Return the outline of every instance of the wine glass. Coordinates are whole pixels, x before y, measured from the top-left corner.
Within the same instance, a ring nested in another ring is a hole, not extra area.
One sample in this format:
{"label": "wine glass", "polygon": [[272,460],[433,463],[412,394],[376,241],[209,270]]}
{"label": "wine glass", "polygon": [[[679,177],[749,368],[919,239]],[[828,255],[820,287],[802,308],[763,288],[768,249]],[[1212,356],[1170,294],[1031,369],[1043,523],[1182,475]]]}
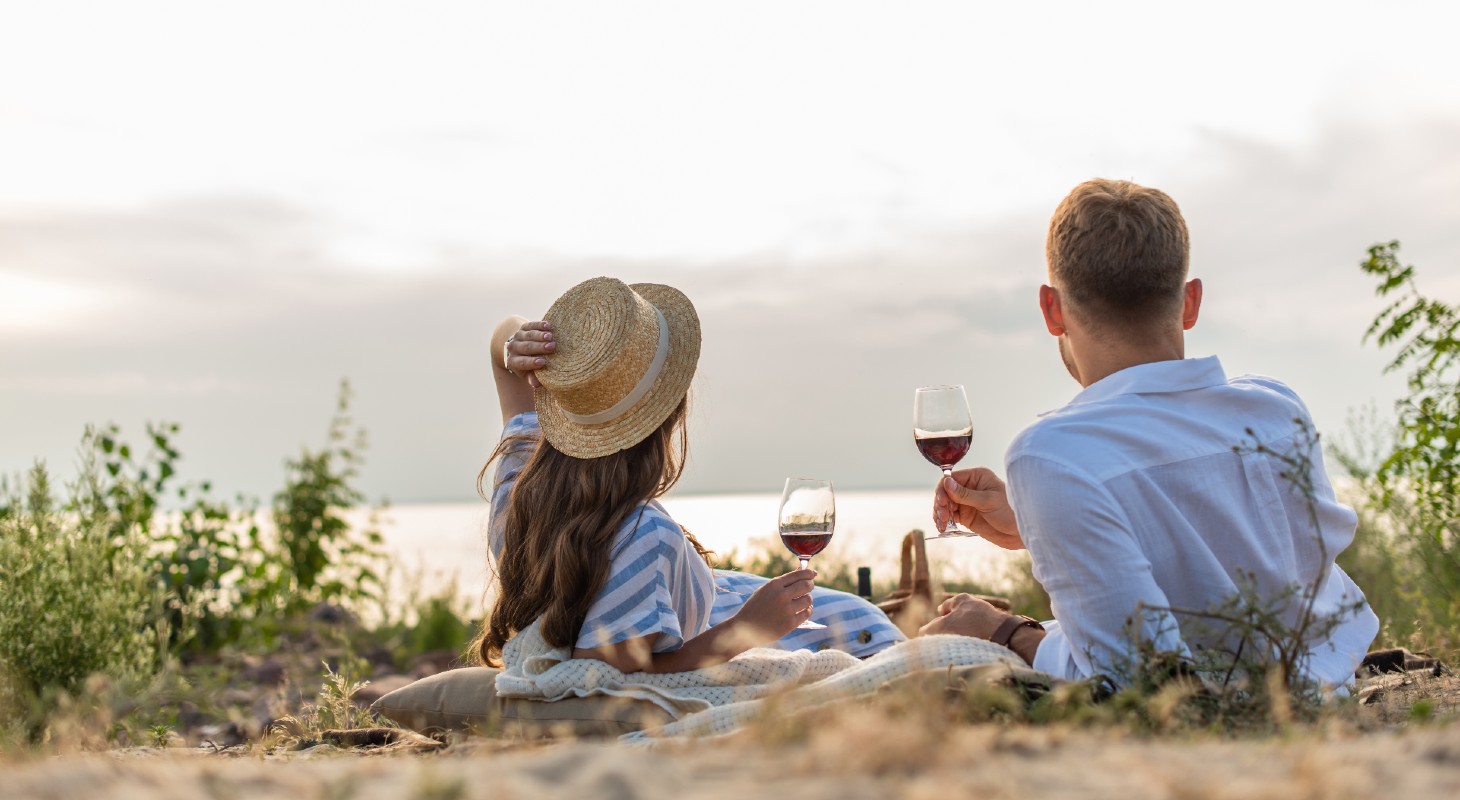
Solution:
{"label": "wine glass", "polygon": [[[915,390],[914,419],[914,433],[916,446],[927,460],[941,469],[945,477],[951,476],[953,466],[961,460],[970,448],[972,435],[971,417],[963,385],[922,387]],[[935,539],[978,535],[957,522],[951,516],[938,535],[926,538]]]}
{"label": "wine glass", "polygon": [[[779,532],[783,543],[798,558],[801,569],[807,569],[811,558],[822,551],[830,541],[835,528],[835,499],[831,481],[788,477],[785,483],[778,516]],[[808,619],[799,625],[798,629],[822,629],[826,626]]]}

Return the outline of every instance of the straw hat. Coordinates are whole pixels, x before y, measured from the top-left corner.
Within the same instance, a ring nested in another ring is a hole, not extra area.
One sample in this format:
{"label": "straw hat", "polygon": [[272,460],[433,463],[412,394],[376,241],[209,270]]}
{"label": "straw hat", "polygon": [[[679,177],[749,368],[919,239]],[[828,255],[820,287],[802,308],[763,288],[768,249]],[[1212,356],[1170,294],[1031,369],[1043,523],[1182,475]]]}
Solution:
{"label": "straw hat", "polygon": [[601,277],[582,282],[557,299],[543,318],[552,323],[556,351],[535,374],[542,385],[535,393],[535,403],[544,437],[558,450],[576,458],[595,458],[630,448],[652,434],[681,402],[688,389],[697,365],[701,342],[698,317],[692,304],[679,290],[655,283],[626,285],[617,279]]}

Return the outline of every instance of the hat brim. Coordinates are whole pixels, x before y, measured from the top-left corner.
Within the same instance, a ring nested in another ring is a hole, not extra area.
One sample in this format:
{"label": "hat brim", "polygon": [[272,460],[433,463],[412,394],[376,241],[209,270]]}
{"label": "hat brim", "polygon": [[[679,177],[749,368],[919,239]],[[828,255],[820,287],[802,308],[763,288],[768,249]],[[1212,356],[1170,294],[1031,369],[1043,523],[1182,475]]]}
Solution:
{"label": "hat brim", "polygon": [[534,392],[535,405],[544,437],[559,451],[576,458],[598,458],[630,448],[642,441],[659,428],[685,397],[697,367],[701,343],[699,320],[692,304],[684,294],[670,286],[655,284],[631,284],[630,288],[664,315],[669,333],[670,348],[664,364],[654,384],[641,400],[622,415],[612,420],[595,424],[580,424],[569,419],[554,397],[542,387]]}

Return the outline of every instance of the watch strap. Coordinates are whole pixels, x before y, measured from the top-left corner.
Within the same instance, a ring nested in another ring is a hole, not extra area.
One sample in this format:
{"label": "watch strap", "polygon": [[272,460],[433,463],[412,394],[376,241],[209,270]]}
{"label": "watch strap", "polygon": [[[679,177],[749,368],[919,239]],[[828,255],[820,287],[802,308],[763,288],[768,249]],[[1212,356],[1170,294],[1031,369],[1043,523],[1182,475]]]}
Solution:
{"label": "watch strap", "polygon": [[1003,620],[990,637],[990,642],[1009,648],[1013,635],[1021,628],[1028,627],[1043,628],[1039,622],[1027,616],[1019,615],[1011,615]]}

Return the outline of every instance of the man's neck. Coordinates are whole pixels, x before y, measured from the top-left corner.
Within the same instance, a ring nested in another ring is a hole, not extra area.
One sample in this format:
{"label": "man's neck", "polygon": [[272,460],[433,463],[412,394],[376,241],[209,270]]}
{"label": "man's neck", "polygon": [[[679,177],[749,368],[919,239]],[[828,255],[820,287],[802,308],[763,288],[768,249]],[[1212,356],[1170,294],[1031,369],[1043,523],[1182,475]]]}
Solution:
{"label": "man's neck", "polygon": [[1083,387],[1087,387],[1119,371],[1143,364],[1184,359],[1184,336],[1178,331],[1175,335],[1133,344],[1114,338],[1084,342],[1076,358],[1079,382]]}

